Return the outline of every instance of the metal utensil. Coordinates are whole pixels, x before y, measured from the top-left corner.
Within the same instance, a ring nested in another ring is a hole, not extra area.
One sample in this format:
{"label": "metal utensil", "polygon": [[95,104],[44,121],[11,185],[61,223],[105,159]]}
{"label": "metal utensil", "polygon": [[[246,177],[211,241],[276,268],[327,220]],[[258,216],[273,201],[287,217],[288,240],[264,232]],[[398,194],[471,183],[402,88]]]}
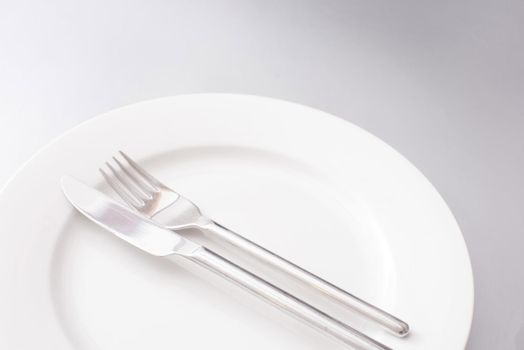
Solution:
{"label": "metal utensil", "polygon": [[64,194],[74,207],[91,220],[136,247],[155,256],[166,257],[173,255],[178,255],[188,259],[210,270],[244,288],[257,296],[315,328],[357,349],[369,350],[374,349],[386,350],[390,348],[363,334],[271,284],[200,245],[196,244],[174,232],[163,228],[131,211],[97,191],[85,185],[71,177],[65,176],[61,181]]}
{"label": "metal utensil", "polygon": [[258,259],[262,262],[284,272],[336,301],[385,327],[396,335],[402,337],[410,333],[408,324],[392,315],[321,278],[238,234],[224,227],[202,214],[199,208],[191,201],[162,183],[142,168],[132,159],[120,150],[121,155],[125,160],[126,165],[114,156],[113,160],[117,168],[113,167],[108,161],[106,165],[113,176],[102,169],[100,171],[107,182],[126,203],[143,215],[171,230],[180,230],[188,228],[197,228],[212,238],[224,241]]}

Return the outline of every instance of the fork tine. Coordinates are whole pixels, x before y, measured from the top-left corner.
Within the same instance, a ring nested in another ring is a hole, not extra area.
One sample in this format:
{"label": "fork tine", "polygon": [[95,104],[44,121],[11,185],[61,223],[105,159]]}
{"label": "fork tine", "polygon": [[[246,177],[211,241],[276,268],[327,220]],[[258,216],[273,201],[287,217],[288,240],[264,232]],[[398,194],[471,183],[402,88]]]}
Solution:
{"label": "fork tine", "polygon": [[129,205],[136,209],[137,209],[145,203],[142,202],[137,200],[129,195],[124,188],[121,183],[115,180],[104,171],[103,169],[99,168],[99,170],[102,175],[111,188]]}
{"label": "fork tine", "polygon": [[112,158],[118,166],[128,177],[148,198],[149,199],[151,199],[153,194],[155,191],[155,189],[151,187],[151,185],[148,186],[146,182],[142,179],[137,176],[134,172],[129,171],[129,169],[122,164],[116,157],[112,157]]}
{"label": "fork tine", "polygon": [[143,202],[146,198],[144,194],[140,193],[140,191],[136,188],[134,184],[133,184],[120,173],[108,162],[106,162],[106,165],[110,170],[114,176],[128,192],[130,195],[134,196],[137,201],[141,201]]}
{"label": "fork tine", "polygon": [[122,156],[133,169],[141,175],[144,179],[148,181],[151,186],[156,190],[158,190],[162,188],[166,188],[168,187],[164,185],[145,170],[141,167],[127,155],[122,151],[118,151]]}

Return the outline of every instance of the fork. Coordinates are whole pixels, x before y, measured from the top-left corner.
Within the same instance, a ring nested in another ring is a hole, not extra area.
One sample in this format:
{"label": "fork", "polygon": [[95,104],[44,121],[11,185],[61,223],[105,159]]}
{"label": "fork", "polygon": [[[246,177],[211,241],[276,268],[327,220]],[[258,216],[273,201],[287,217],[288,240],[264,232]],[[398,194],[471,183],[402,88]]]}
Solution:
{"label": "fork", "polygon": [[119,151],[121,157],[125,160],[125,164],[116,157],[112,157],[115,167],[109,162],[105,163],[111,174],[100,168],[99,170],[110,187],[130,206],[141,214],[171,230],[181,230],[191,228],[196,228],[211,237],[226,242],[256,258],[260,261],[276,269],[284,272],[330,298],[357,312],[366,318],[379,324],[400,337],[406,336],[409,332],[409,325],[398,318],[359,298],[272,252],[219,224],[202,214],[199,208],[191,201],[162,183],[145,170],[124,152]]}

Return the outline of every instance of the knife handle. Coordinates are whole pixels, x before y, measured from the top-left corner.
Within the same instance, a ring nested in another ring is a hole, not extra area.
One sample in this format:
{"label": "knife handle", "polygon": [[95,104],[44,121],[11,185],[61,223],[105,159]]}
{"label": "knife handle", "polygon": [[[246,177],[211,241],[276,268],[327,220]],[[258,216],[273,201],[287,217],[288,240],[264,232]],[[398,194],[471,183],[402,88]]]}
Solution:
{"label": "knife handle", "polygon": [[356,349],[363,350],[390,350],[392,349],[363,334],[349,326],[335,319],[301,300],[271,284],[213,252],[203,247],[186,257],[190,260],[223,277],[243,288],[267,302],[304,322],[308,325],[331,336]]}
{"label": "knife handle", "polygon": [[355,296],[310,272],[287,260],[242,236],[226,228],[215,222],[211,221],[200,227],[208,236],[218,238],[219,240],[224,241],[254,257],[265,264],[284,272],[302,282],[306,285],[322,293],[330,298],[355,311],[367,318],[381,325],[399,337],[405,337],[409,332],[409,328],[408,324],[375,306]]}

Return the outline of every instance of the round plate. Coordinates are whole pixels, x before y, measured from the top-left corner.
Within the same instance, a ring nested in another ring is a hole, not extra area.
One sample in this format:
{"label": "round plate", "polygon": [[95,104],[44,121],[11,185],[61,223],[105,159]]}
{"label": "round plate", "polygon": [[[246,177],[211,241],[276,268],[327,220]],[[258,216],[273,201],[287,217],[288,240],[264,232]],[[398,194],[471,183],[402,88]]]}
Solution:
{"label": "round plate", "polygon": [[347,122],[311,108],[267,98],[218,94],[174,96],[132,105],[99,116],[66,133],[34,156],[11,180],[0,196],[0,348],[7,349],[137,349],[199,349],[212,347],[234,349],[335,349],[344,347],[181,258],[177,263],[145,254],[95,226],[73,210],[60,191],[60,177],[66,173],[109,192],[97,170],[121,148],[161,180],[198,204],[202,211],[224,225],[409,322],[413,332],[402,340],[368,323],[300,286],[232,251],[206,241],[195,232],[190,237],[213,248],[395,349],[462,349],[466,344],[473,311],[473,279],[466,246],[455,219],[439,194],[419,171],[385,143]]}

